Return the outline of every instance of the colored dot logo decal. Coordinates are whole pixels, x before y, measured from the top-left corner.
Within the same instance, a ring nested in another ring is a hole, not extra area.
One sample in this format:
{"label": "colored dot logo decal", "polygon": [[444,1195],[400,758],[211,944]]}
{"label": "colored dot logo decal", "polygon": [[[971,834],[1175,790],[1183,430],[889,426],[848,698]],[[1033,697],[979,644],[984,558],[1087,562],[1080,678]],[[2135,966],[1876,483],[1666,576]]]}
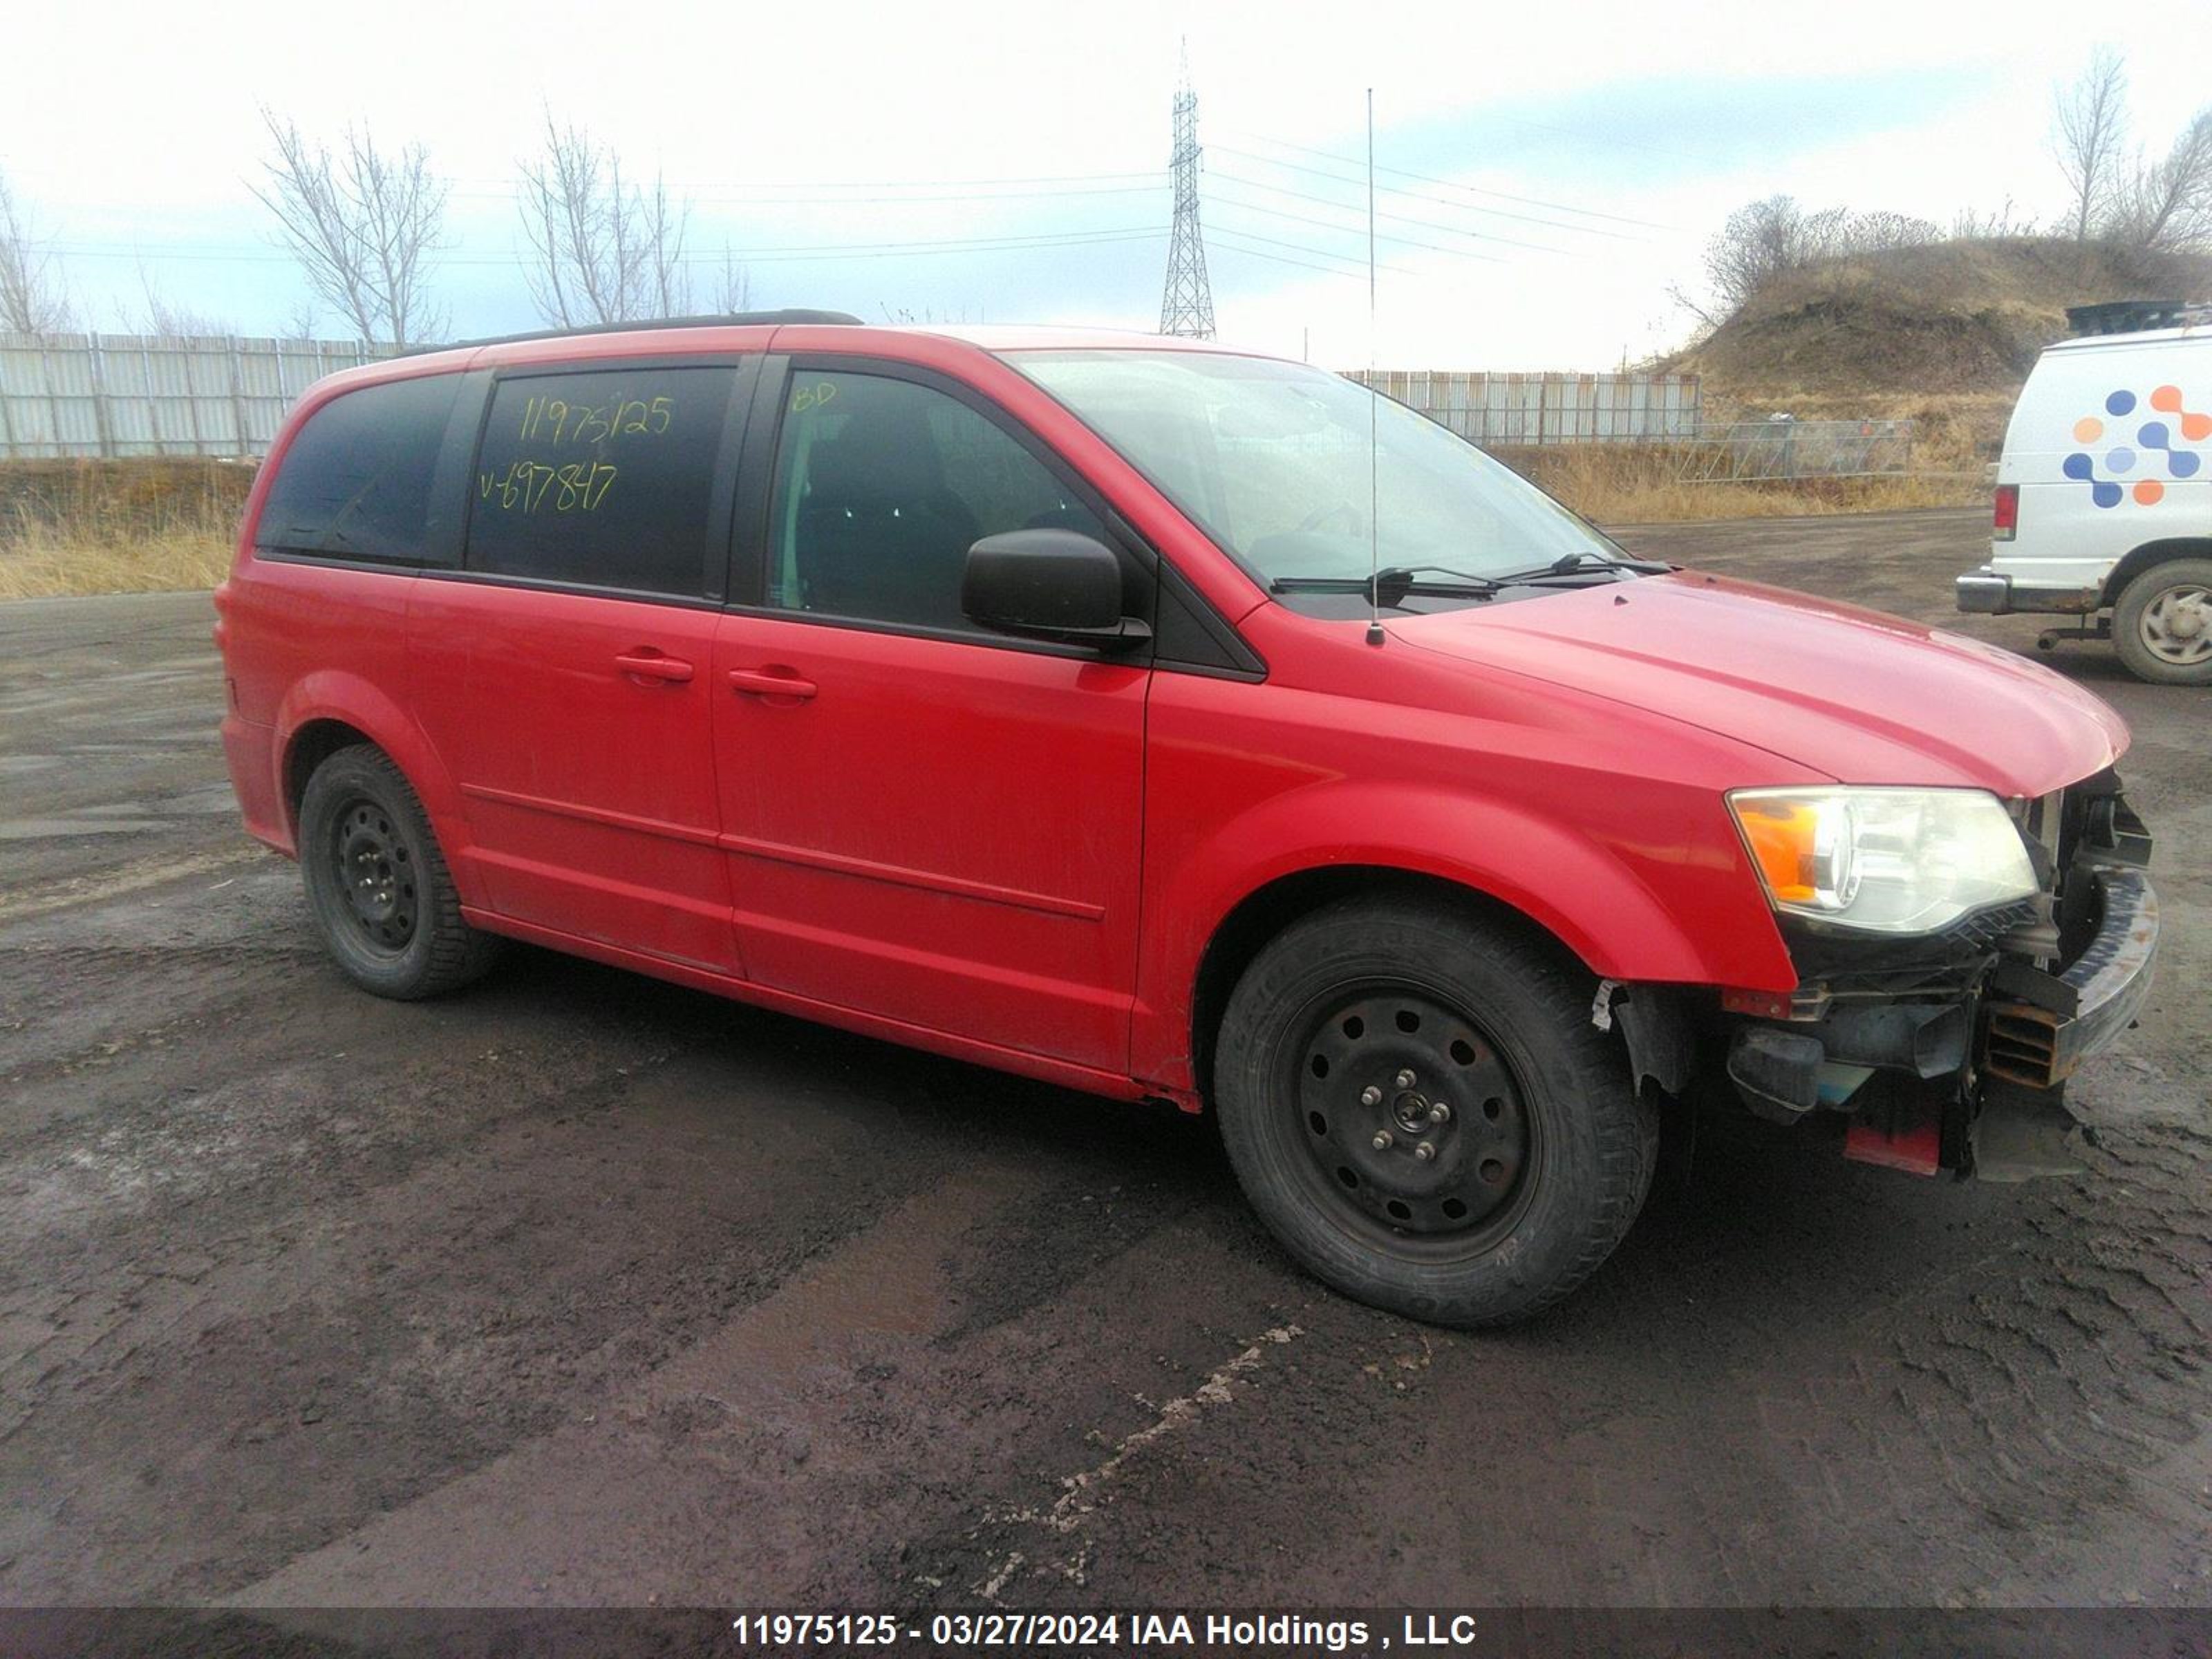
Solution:
{"label": "colored dot logo decal", "polygon": [[2199,468],[2200,458],[2191,452],[2173,447],[2173,434],[2165,422],[2147,422],[2137,431],[2137,440],[2144,447],[2165,452],[2168,475],[2179,480],[2194,477]]}
{"label": "colored dot logo decal", "polygon": [[2188,441],[2201,442],[2212,436],[2212,412],[2191,411],[2185,408],[2180,389],[2172,385],[2156,388],[2150,395],[2148,401],[2152,410],[2177,416],[2181,437]]}
{"label": "colored dot logo decal", "polygon": [[[2099,477],[2099,459],[2087,447],[2106,437],[2106,422],[2092,414],[2076,421],[2070,430],[2075,442],[2082,447],[2064,457],[2061,471],[2066,478],[2088,485],[2094,507],[2109,510],[2130,497],[2139,506],[2149,507],[2164,500],[2167,484],[2154,476],[2142,476],[2129,489],[2118,480],[2140,469],[2151,473],[2162,458],[2166,477],[2177,481],[2197,477],[2205,459],[2194,449],[2179,446],[2201,444],[2212,436],[2212,411],[2189,410],[2179,386],[2168,385],[2152,389],[2145,401],[2148,410],[2170,418],[2145,420],[2134,430],[2134,447],[2120,441],[2102,455],[2103,478]],[[2122,387],[2110,392],[2103,400],[2106,415],[2122,420],[2136,411],[2138,400],[2135,392]],[[2124,439],[2124,428],[2111,435]]]}

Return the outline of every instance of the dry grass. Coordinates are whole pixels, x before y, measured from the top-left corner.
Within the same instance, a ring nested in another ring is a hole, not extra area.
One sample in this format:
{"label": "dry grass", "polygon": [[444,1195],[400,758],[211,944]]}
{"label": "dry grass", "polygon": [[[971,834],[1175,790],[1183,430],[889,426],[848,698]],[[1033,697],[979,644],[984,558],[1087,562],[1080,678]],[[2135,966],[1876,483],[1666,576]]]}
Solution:
{"label": "dry grass", "polygon": [[252,476],[252,467],[214,461],[148,460],[20,462],[0,465],[0,599],[82,594],[211,587],[228,568],[236,526]]}
{"label": "dry grass", "polygon": [[[252,469],[218,462],[128,461],[19,463],[0,465],[0,599],[212,587],[229,568],[236,525],[252,477]],[[1501,456],[1587,517],[1601,523],[1632,523],[1863,512],[1977,504],[1988,499],[1979,463],[1994,453],[2007,399],[1955,400],[1957,409],[1938,409],[1939,399],[1898,399],[1896,415],[1911,415],[1934,435],[1916,441],[1915,460],[1945,471],[1878,478],[1727,484],[1678,483],[1666,453],[1640,446],[1573,446],[1519,452]],[[1890,418],[1890,408],[1869,409],[1861,402],[1849,412]]]}
{"label": "dry grass", "polygon": [[0,600],[75,595],[212,588],[228,571],[234,547],[228,535],[175,536],[112,544],[75,541],[48,531],[0,542]]}
{"label": "dry grass", "polygon": [[1924,471],[1869,477],[1741,483],[1683,483],[1678,478],[1679,458],[1662,447],[1626,445],[1583,445],[1521,452],[1501,457],[1581,514],[1598,523],[1620,524],[1847,514],[1981,505],[1989,500],[1990,489],[1979,467],[1959,471]]}

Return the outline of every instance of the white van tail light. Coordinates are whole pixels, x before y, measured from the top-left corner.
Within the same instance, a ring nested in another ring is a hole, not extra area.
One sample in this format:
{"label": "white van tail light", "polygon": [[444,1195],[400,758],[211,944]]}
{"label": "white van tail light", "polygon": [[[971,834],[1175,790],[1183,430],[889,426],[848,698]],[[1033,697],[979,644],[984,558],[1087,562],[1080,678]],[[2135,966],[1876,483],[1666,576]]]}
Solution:
{"label": "white van tail light", "polygon": [[1993,541],[2010,541],[2015,538],[2018,523],[2020,491],[2017,484],[2007,483],[1997,486],[1995,495],[1993,522]]}

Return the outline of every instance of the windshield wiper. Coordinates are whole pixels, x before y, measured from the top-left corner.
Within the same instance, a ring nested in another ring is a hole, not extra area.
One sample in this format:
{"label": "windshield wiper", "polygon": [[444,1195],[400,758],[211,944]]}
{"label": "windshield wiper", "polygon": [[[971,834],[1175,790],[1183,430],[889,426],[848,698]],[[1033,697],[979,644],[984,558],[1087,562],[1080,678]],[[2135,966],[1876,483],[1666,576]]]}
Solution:
{"label": "windshield wiper", "polygon": [[1623,570],[1645,574],[1662,573],[1668,567],[1644,562],[1627,561],[1585,550],[1568,553],[1546,564],[1500,574],[1490,579],[1501,586],[1573,575]]}
{"label": "windshield wiper", "polygon": [[[1353,594],[1370,599],[1370,603],[1393,607],[1410,595],[1443,597],[1488,597],[1504,585],[1498,580],[1432,564],[1415,567],[1385,567],[1369,578],[1304,576],[1290,575],[1274,578],[1270,583],[1270,592],[1277,593],[1315,592]],[[1424,575],[1442,576],[1443,580],[1421,580]]]}
{"label": "windshield wiper", "polygon": [[1641,574],[1662,574],[1672,567],[1644,562],[1623,560],[1590,551],[1574,551],[1540,566],[1494,574],[1480,574],[1438,565],[1384,567],[1370,578],[1285,575],[1273,579],[1268,586],[1275,593],[1315,592],[1358,595],[1382,607],[1394,607],[1407,597],[1489,598],[1508,586],[1529,585],[1566,577],[1623,571]]}

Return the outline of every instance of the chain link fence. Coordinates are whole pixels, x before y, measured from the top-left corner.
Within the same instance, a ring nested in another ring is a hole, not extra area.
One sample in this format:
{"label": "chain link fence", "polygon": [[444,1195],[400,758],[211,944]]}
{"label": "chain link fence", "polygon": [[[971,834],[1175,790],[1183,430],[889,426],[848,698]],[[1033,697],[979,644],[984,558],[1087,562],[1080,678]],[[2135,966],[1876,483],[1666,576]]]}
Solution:
{"label": "chain link fence", "polygon": [[1911,469],[1913,423],[1911,420],[1801,420],[1785,417],[1705,425],[1686,441],[1669,447],[1678,483],[1726,483],[1857,477],[1905,473]]}

